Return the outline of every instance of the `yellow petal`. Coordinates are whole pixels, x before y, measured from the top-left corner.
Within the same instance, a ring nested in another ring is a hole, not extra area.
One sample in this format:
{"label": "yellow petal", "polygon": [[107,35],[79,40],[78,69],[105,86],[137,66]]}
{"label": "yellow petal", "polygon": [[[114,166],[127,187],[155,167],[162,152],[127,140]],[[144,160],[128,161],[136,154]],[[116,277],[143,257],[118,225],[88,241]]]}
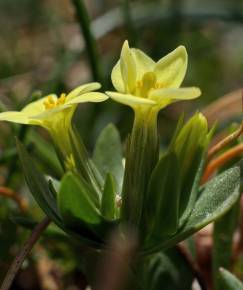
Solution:
{"label": "yellow petal", "polygon": [[57,96],[55,94],[51,94],[47,96],[46,96],[40,99],[29,104],[20,111],[26,114],[25,115],[29,116],[33,116],[38,115],[44,112],[45,112],[45,110],[44,101],[50,96],[55,100],[57,99]]}
{"label": "yellow petal", "polygon": [[121,73],[126,92],[128,93],[132,93],[134,89],[136,82],[136,65],[134,57],[132,51],[129,47],[128,41],[125,41],[124,43],[121,51],[120,64]]}
{"label": "yellow petal", "polygon": [[26,114],[25,114],[21,112],[11,111],[6,112],[0,113],[0,121],[7,121],[16,123],[21,124],[29,124],[29,120]]}
{"label": "yellow petal", "polygon": [[121,93],[125,93],[125,86],[123,80],[123,78],[121,72],[120,63],[120,59],[113,68],[111,73],[111,77],[112,83],[114,87],[117,91]]}
{"label": "yellow petal", "polygon": [[114,100],[118,102],[129,106],[133,108],[138,105],[152,106],[156,104],[156,102],[155,101],[144,98],[138,97],[128,94],[124,94],[113,92],[106,92],[106,94],[112,98]]}
{"label": "yellow petal", "polygon": [[69,93],[66,98],[67,98],[67,101],[76,97],[82,94],[93,91],[97,90],[102,86],[97,82],[92,82],[94,83],[90,83],[82,85],[76,88]]}
{"label": "yellow petal", "polygon": [[108,98],[105,94],[97,92],[89,92],[76,97],[70,100],[66,103],[68,105],[81,103],[86,102],[101,102],[107,100]]}
{"label": "yellow petal", "polygon": [[149,72],[153,71],[155,66],[155,62],[147,55],[140,50],[138,49],[133,48],[131,49],[135,59],[136,65],[136,72],[137,80],[138,80],[142,79],[143,75],[147,72]]}
{"label": "yellow petal", "polygon": [[[30,124],[37,124],[35,123],[39,120],[41,122],[48,119],[52,118],[52,117],[56,116],[56,114],[67,109],[73,107],[69,104],[65,103],[64,105],[60,105],[56,107],[52,108],[54,109],[49,109],[44,111],[39,114],[35,115],[29,117],[30,121]],[[31,121],[34,120],[33,122]]]}
{"label": "yellow petal", "polygon": [[157,80],[163,87],[168,88],[178,88],[181,84],[185,76],[187,65],[188,59],[186,50],[184,46],[179,46],[173,51],[158,61],[154,69],[155,75],[156,73]]}
{"label": "yellow petal", "polygon": [[162,108],[173,102],[181,100],[189,100],[194,99],[200,96],[201,92],[199,88],[194,87],[190,87],[188,88],[168,89],[164,89],[152,90],[149,95],[149,98],[153,100],[158,104],[160,108]]}

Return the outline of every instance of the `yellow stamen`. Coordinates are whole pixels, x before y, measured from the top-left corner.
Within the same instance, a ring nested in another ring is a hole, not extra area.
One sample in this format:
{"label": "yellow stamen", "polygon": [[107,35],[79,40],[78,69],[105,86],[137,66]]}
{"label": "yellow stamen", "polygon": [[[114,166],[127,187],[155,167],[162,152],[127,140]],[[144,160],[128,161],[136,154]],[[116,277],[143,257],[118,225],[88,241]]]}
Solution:
{"label": "yellow stamen", "polygon": [[66,98],[66,94],[64,93],[63,92],[60,96],[60,97],[55,100],[53,96],[51,95],[47,96],[46,100],[43,103],[45,107],[46,110],[55,108],[56,107],[60,105],[61,105],[65,104]]}
{"label": "yellow stamen", "polygon": [[159,89],[164,87],[166,86],[161,83],[157,82],[154,87],[154,89]]}
{"label": "yellow stamen", "polygon": [[58,98],[56,103],[57,105],[64,104],[66,100],[66,94],[64,93],[63,92],[59,98]]}
{"label": "yellow stamen", "polygon": [[159,89],[165,87],[163,83],[157,82],[157,80],[156,76],[154,72],[147,72],[143,75],[142,79],[137,81],[135,91],[136,89],[136,95],[146,98],[151,90],[155,89]]}

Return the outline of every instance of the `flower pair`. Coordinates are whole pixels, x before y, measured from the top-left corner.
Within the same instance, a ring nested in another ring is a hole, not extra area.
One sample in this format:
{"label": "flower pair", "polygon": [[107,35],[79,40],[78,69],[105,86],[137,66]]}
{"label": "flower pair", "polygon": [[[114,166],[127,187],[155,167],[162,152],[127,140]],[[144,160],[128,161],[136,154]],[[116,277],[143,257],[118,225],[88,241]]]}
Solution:
{"label": "flower pair", "polygon": [[29,104],[19,112],[12,111],[0,113],[0,120],[32,125],[40,125],[48,130],[54,141],[63,154],[70,158],[70,141],[67,135],[71,125],[71,119],[78,104],[86,102],[100,102],[105,100],[109,97],[116,101],[130,106],[137,112],[143,112],[149,109],[157,114],[159,110],[173,102],[179,100],[197,98],[200,94],[199,88],[179,88],[184,78],[187,66],[187,54],[185,49],[182,45],[161,59],[156,63],[148,56],[138,49],[130,48],[126,40],[122,47],[120,59],[113,69],[111,74],[112,82],[117,92],[110,92],[102,93],[94,92],[100,88],[100,83],[89,83],[78,87],[68,94],[61,94],[60,98],[56,94],[51,94]]}

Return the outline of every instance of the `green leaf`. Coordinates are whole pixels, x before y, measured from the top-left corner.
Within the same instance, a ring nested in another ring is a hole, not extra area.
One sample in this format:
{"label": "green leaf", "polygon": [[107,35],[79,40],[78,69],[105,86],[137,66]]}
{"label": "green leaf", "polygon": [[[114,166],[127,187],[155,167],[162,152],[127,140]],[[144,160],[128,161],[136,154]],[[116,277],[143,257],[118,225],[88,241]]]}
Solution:
{"label": "green leaf", "polygon": [[59,161],[57,157],[53,145],[43,139],[38,133],[31,129],[28,135],[28,142],[33,142],[34,146],[33,151],[33,155],[36,160],[38,160],[38,163],[46,174],[50,175],[54,177],[59,178],[63,175],[63,170]]}
{"label": "green leaf", "polygon": [[164,249],[171,247],[190,236],[208,224],[216,220],[225,214],[235,203],[239,197],[240,179],[240,170],[239,166],[236,166],[211,179],[205,186],[196,202],[193,210],[185,225],[173,236],[169,238],[163,239],[163,237],[160,239],[154,240],[153,245],[150,240],[150,243],[146,247],[141,255],[144,256],[158,251]]}
{"label": "green leaf", "polygon": [[198,199],[196,203],[193,211],[184,229],[186,228],[195,227],[195,225],[205,226],[213,220],[222,216],[234,205],[237,200],[239,196],[240,180],[240,170],[238,166],[236,166],[211,179],[205,186]]}
{"label": "green leaf", "polygon": [[[27,229],[32,230],[37,226],[39,222],[38,221],[33,219],[33,217],[29,216],[30,217],[25,216],[21,216],[17,215],[19,216],[11,216],[10,219],[16,224],[22,226],[22,227]],[[53,223],[51,223],[48,227],[43,233],[43,236],[46,237],[60,239],[65,239],[66,242],[68,238],[69,238],[67,234]]]}
{"label": "green leaf", "polygon": [[155,290],[187,290],[191,288],[193,277],[192,271],[185,260],[175,247],[165,252],[160,252],[152,256],[148,261],[146,260],[144,269],[145,271],[141,273],[141,277],[137,277],[142,281],[143,281],[144,289]]}
{"label": "green leaf", "polygon": [[66,228],[59,213],[56,202],[55,197],[52,191],[50,190],[49,185],[42,174],[35,165],[33,160],[23,146],[20,141],[16,140],[17,149],[21,162],[26,181],[33,196],[36,201],[40,207],[49,218],[59,227],[68,234],[75,238],[81,242],[91,247],[100,248],[101,246],[100,240],[97,240],[97,238],[85,232],[85,230],[77,232]]}
{"label": "green leaf", "polygon": [[175,144],[175,142],[183,126],[185,115],[184,117],[184,113],[183,112],[180,116],[176,126],[176,128],[171,139],[169,146],[169,150],[173,150],[173,148]]}
{"label": "green leaf", "polygon": [[[197,153],[195,158],[192,164],[191,165],[191,172],[188,173],[188,175],[181,188],[180,203],[182,199],[187,200],[187,205],[184,209],[184,211],[179,220],[179,226],[183,226],[186,221],[191,213],[195,204],[199,189],[201,177],[202,177],[205,162],[205,158],[206,148],[202,149],[203,148],[200,148]],[[179,167],[181,168],[180,164]]]}
{"label": "green leaf", "polygon": [[77,170],[81,177],[90,184],[91,184],[94,190],[93,191],[96,201],[97,205],[99,203],[101,198],[102,190],[101,190],[104,182],[98,171],[95,167],[92,161],[92,160],[89,159],[87,151],[85,147],[79,134],[78,133],[76,128],[72,128],[72,130],[70,130],[70,138],[72,150]]}
{"label": "green leaf", "polygon": [[101,173],[105,180],[107,173],[112,173],[116,181],[118,188],[118,192],[121,192],[122,183],[123,179],[124,169],[122,162],[122,146],[119,133],[115,126],[113,124],[109,124],[104,128],[100,134],[96,143],[93,155],[93,160],[95,164]]}
{"label": "green leaf", "polygon": [[213,272],[214,290],[220,290],[219,280],[218,273],[220,267],[229,268],[231,263],[232,250],[233,236],[237,227],[239,215],[239,199],[236,204],[232,207],[230,211],[228,212],[221,218],[214,223],[213,246],[214,244],[213,251]]}
{"label": "green leaf", "polygon": [[69,171],[63,178],[61,182],[60,190],[58,194],[58,207],[63,221],[67,228],[72,230],[76,233],[81,235],[87,238],[96,240],[96,241],[101,243],[105,237],[108,231],[109,231],[115,226],[114,222],[105,221],[102,217],[98,208],[90,197],[92,195],[91,188],[84,179],[77,175]]}
{"label": "green leaf", "polygon": [[153,171],[150,181],[148,191],[148,198],[146,207],[144,211],[144,222],[147,226],[147,231],[151,231],[151,234],[154,238],[164,236],[175,234],[178,228],[178,216],[180,192],[180,170],[177,158],[174,152],[169,152],[161,158],[159,162]]}
{"label": "green leaf", "polygon": [[112,220],[115,219],[116,215],[116,195],[115,184],[114,179],[112,175],[108,173],[106,179],[102,197],[101,206],[101,213],[104,218],[108,220]]}
{"label": "green leaf", "polygon": [[226,270],[222,268],[219,271],[220,286],[220,290],[243,290],[243,285],[240,280],[239,281],[236,277]]}
{"label": "green leaf", "polygon": [[24,175],[29,188],[34,198],[38,204],[48,217],[52,219],[57,225],[62,226],[62,222],[57,210],[56,201],[54,197],[52,192],[50,191],[48,183],[45,179],[41,172],[38,170],[33,161],[20,141],[16,140],[16,144],[18,153],[20,158],[23,170]]}
{"label": "green leaf", "polygon": [[[186,221],[192,210],[196,199],[196,195],[198,188],[200,179],[202,172],[202,164],[205,152],[209,141],[208,132],[208,126],[206,118],[200,113],[196,113],[183,127],[180,131],[175,141],[174,147],[174,151],[176,152],[181,172],[181,184],[180,203],[179,208],[180,222],[180,226]],[[201,170],[197,169],[201,168]]]}
{"label": "green leaf", "polygon": [[58,194],[58,205],[60,212],[61,216],[63,219],[65,224],[69,225],[76,221],[81,221],[82,223],[86,223],[92,225],[96,225],[100,223],[101,219],[99,211],[90,197],[92,194],[91,189],[86,182],[79,177],[79,178],[71,172],[67,172],[64,176],[61,182],[60,190]]}

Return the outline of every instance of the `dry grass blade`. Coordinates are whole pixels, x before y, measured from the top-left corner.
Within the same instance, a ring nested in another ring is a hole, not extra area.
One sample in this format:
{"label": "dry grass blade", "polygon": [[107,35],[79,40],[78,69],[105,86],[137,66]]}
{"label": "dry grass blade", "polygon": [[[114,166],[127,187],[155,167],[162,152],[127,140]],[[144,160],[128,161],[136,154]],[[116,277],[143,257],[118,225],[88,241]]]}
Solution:
{"label": "dry grass blade", "polygon": [[214,155],[220,151],[228,145],[235,140],[240,137],[243,132],[243,122],[238,129],[234,132],[226,137],[222,140],[220,141],[210,149],[209,148],[207,160],[208,162],[212,159]]}
{"label": "dry grass blade", "polygon": [[203,110],[202,112],[206,117],[210,126],[214,124],[215,122],[216,121],[221,122],[241,114],[242,112],[242,89],[238,89],[238,90],[233,91],[223,96],[219,99],[212,103]]}
{"label": "dry grass blade", "polygon": [[201,182],[202,184],[206,182],[214,172],[229,161],[243,154],[243,144],[240,144],[230,149],[218,157],[214,159],[209,162],[206,168],[203,176]]}

